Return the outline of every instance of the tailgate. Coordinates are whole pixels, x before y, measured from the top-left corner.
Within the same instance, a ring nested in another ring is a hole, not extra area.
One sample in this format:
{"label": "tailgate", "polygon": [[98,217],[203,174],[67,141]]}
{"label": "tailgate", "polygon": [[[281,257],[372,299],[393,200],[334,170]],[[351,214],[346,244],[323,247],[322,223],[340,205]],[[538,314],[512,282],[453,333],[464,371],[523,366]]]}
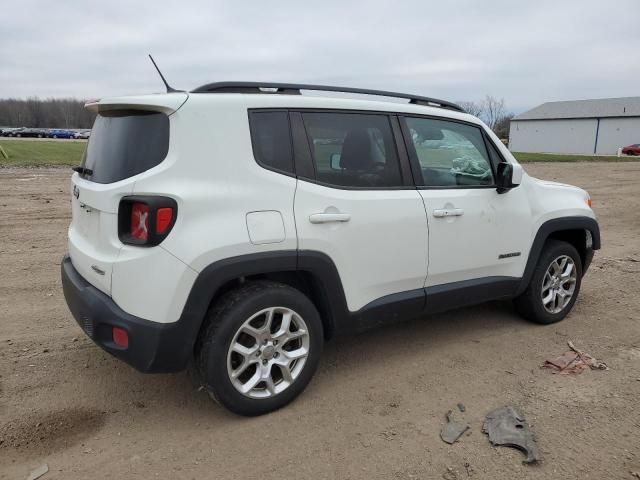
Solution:
{"label": "tailgate", "polygon": [[117,211],[120,198],[132,192],[133,182],[129,182],[107,185],[94,183],[80,178],[78,174],[74,174],[72,178],[72,220],[69,230],[69,253],[72,262],[77,271],[89,282],[104,293],[111,295],[111,275],[113,264],[117,259],[121,246],[118,236]]}

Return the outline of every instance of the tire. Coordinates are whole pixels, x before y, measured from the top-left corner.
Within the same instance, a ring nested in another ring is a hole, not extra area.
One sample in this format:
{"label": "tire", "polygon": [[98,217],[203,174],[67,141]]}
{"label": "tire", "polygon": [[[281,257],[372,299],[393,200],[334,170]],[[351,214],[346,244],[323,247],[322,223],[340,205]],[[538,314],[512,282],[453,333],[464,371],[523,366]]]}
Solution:
{"label": "tire", "polygon": [[[518,297],[514,301],[516,309],[520,315],[529,320],[541,324],[550,324],[558,322],[565,318],[575,303],[580,291],[582,276],[582,265],[580,256],[574,246],[566,242],[557,240],[548,240],[543,249],[527,289]],[[566,273],[571,262],[574,263],[568,278],[563,275],[554,274],[559,279],[554,281],[553,272]],[[563,271],[561,267],[563,259],[568,259]],[[572,292],[567,301],[568,292]],[[548,299],[546,306],[544,298]],[[555,263],[557,259],[560,263]]]}
{"label": "tire", "polygon": [[[256,416],[282,408],[298,396],[306,387],[316,370],[320,359],[324,340],[322,323],[318,312],[312,302],[300,291],[280,283],[262,281],[249,283],[225,294],[210,308],[195,352],[195,363],[203,383],[212,398],[236,414],[247,416]],[[285,330],[282,323],[285,318],[290,318],[291,326]],[[243,353],[231,350],[232,344]],[[267,318],[272,318],[269,326]],[[269,378],[268,383],[262,378]]]}

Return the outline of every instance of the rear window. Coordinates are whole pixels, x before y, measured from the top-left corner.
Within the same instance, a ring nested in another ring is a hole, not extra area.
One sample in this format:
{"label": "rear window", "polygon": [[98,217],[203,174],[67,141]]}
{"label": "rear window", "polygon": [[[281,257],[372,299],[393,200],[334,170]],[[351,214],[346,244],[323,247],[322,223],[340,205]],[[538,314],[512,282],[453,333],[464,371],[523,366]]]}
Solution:
{"label": "rear window", "polygon": [[167,155],[169,144],[169,117],[160,112],[118,110],[110,112],[102,112],[98,114],[94,123],[90,139],[82,161],[82,167],[91,170],[91,174],[84,174],[83,178],[99,183],[112,183],[135,175],[145,171],[161,163]]}

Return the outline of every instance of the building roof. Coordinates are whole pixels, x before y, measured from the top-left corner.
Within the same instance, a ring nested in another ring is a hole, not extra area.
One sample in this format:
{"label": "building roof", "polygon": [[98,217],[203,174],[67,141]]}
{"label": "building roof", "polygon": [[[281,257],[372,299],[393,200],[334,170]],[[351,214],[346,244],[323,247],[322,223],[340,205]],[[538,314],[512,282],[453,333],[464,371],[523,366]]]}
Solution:
{"label": "building roof", "polygon": [[517,116],[512,120],[564,119],[585,118],[620,117],[633,117],[640,116],[640,97],[622,97],[620,98],[610,98],[583,100],[569,101],[547,102]]}

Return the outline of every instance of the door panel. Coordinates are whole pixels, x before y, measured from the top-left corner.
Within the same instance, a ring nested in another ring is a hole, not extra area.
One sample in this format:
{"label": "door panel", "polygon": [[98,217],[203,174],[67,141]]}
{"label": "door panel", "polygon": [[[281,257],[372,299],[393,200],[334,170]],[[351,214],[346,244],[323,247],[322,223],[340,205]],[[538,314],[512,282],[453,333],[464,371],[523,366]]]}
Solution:
{"label": "door panel", "polygon": [[415,190],[342,190],[299,180],[295,198],[295,216],[299,249],[320,251],[330,256],[336,266],[342,282],[349,310],[354,312],[371,302],[387,295],[422,288],[424,284],[427,267],[428,237],[424,206],[419,193]]}
{"label": "door panel", "polygon": [[[515,189],[505,194],[499,194],[493,188],[477,188],[475,189],[443,189],[421,190],[429,222],[429,262],[426,286],[430,286],[491,276],[506,276],[521,277],[526,262],[528,245],[530,237],[530,214],[523,190]],[[459,213],[458,215],[441,216],[438,210]],[[515,256],[499,257],[510,254]]]}
{"label": "door panel", "polygon": [[[422,291],[427,271],[428,251],[427,219],[422,198],[413,185],[403,141],[397,142],[397,118],[386,115],[365,112],[333,111],[307,111],[292,113],[292,131],[297,172],[301,173],[298,180],[295,198],[295,215],[299,249],[320,251],[331,257],[339,273],[349,310],[353,313],[368,304],[389,295],[414,290]],[[421,305],[419,301],[412,304],[418,311]],[[395,300],[386,298],[381,303]],[[309,174],[311,180],[302,179]]]}
{"label": "door panel", "polygon": [[498,162],[504,161],[490,143],[480,126],[450,119],[422,117],[403,117],[401,123],[412,167],[427,214],[429,230],[429,264],[425,287],[494,276],[520,277],[523,272],[530,240],[530,209],[524,190],[517,188],[503,194],[498,194],[495,187],[494,173]]}

